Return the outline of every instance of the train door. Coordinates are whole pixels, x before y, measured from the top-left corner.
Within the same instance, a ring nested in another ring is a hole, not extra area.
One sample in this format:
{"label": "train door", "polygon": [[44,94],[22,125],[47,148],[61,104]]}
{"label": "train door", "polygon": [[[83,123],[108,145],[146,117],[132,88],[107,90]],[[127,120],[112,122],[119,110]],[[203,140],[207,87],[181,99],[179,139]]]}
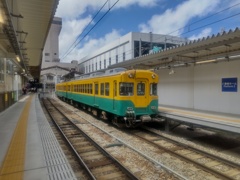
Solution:
{"label": "train door", "polygon": [[68,92],[68,83],[66,83],[65,88],[65,98],[69,97],[67,96]]}
{"label": "train door", "polygon": [[97,97],[99,93],[99,87],[98,82],[94,82],[94,106],[98,106],[97,107],[99,106],[98,103]]}
{"label": "train door", "polygon": [[113,84],[113,110],[116,110],[117,107],[116,104],[117,90],[117,81],[114,81]]}
{"label": "train door", "polygon": [[149,98],[148,93],[148,81],[145,79],[137,79],[136,84],[137,89],[135,102],[136,102],[136,107],[146,107],[148,104],[149,99],[147,98]]}
{"label": "train door", "polygon": [[68,100],[70,97],[70,84],[67,84],[67,88],[66,93],[67,91],[67,96],[66,96]]}

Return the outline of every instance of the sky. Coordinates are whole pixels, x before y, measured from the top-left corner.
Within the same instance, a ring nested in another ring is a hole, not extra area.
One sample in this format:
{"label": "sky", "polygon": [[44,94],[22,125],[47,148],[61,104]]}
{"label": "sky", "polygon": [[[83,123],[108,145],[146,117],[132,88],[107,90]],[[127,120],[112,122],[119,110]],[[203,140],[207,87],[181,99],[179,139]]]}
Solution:
{"label": "sky", "polygon": [[70,62],[73,60],[79,60],[94,51],[130,32],[142,32],[147,33],[151,32],[157,34],[170,35],[177,36],[191,40],[200,39],[209,36],[215,35],[224,31],[234,30],[235,28],[240,27],[240,0],[82,0],[60,0],[55,16],[62,18],[62,28],[59,37],[59,57],[61,62]]}

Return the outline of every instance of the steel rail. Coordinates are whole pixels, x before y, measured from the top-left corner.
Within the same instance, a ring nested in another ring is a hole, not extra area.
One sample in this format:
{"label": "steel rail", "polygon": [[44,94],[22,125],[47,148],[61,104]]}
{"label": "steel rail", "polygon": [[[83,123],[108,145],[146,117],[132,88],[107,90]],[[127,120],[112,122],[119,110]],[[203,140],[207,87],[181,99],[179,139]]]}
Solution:
{"label": "steel rail", "polygon": [[91,179],[96,180],[95,176],[92,173],[83,160],[79,155],[77,151],[75,149],[71,143],[65,135],[64,133],[55,120],[55,119],[47,107],[46,103],[45,101],[47,100],[43,100],[43,104],[45,108],[48,113],[48,114],[56,127],[58,128],[56,129],[60,132],[61,136],[62,136],[69,147],[71,151],[72,151],[74,155],[80,163],[84,168]]}
{"label": "steel rail", "polygon": [[[54,107],[58,110],[58,112],[66,118],[71,125],[73,125],[76,130],[80,131],[84,137],[90,141],[97,149],[107,157],[111,159],[111,161],[117,165],[130,179],[136,180],[138,179],[132,172],[127,169],[116,159],[106,151],[98,144],[89,136],[83,131],[74,123],[70,120],[69,119],[65,114],[48,99],[49,101],[52,105]],[[79,154],[78,156],[80,157]],[[83,162],[82,158],[81,159]],[[85,163],[84,164],[87,166]]]}
{"label": "steel rail", "polygon": [[[206,166],[193,160],[194,159],[189,158],[174,151],[162,146],[162,145],[157,144],[151,141],[146,138],[139,136],[141,135],[133,134],[137,137],[158,148],[159,148],[163,149],[166,153],[170,153],[177,157],[178,158],[182,159],[191,163],[199,167],[207,172],[208,172],[222,179],[224,179],[229,180],[233,178],[229,176]],[[179,142],[175,142],[175,144],[178,143],[176,144],[180,146],[184,148],[186,147],[182,146]],[[203,152],[199,154],[206,155]],[[218,161],[218,157],[217,159],[213,159]],[[194,150],[191,151],[195,152]],[[188,149],[187,147],[186,149]]]}

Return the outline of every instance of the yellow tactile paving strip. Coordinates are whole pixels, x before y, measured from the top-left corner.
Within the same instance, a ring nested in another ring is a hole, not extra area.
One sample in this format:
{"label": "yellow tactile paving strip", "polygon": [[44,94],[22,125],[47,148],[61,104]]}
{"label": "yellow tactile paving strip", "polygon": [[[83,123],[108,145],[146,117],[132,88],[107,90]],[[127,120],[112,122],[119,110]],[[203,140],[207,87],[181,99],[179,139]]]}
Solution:
{"label": "yellow tactile paving strip", "polygon": [[220,116],[208,114],[203,113],[193,112],[183,110],[168,108],[162,107],[158,107],[159,111],[165,112],[169,112],[177,114],[182,114],[184,116],[188,116],[202,118],[211,120],[220,121],[236,123],[240,124],[240,118],[235,118]]}
{"label": "yellow tactile paving strip", "polygon": [[23,178],[24,172],[25,154],[26,144],[27,132],[27,128],[29,112],[31,104],[32,96],[30,96],[27,100],[26,104],[21,114],[19,119],[10,144],[7,152],[1,167],[0,170],[0,180],[22,180]]}

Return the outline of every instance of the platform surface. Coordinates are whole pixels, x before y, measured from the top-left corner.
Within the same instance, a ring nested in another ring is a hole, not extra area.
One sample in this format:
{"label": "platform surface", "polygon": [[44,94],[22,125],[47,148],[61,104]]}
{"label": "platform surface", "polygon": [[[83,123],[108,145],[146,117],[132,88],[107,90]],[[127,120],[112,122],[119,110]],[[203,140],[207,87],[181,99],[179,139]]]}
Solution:
{"label": "platform surface", "polygon": [[0,151],[0,180],[9,179],[19,179],[30,180],[37,179],[39,180],[76,179],[72,169],[69,164],[42,110],[37,94],[29,94],[24,96],[12,106],[0,114],[0,142],[1,146]]}
{"label": "platform surface", "polygon": [[240,115],[231,114],[214,112],[206,111],[191,109],[180,108],[176,107],[164,106],[159,106],[158,108],[160,116],[175,120],[182,121],[180,122],[190,123],[201,126],[217,129],[236,133],[240,133]]}

